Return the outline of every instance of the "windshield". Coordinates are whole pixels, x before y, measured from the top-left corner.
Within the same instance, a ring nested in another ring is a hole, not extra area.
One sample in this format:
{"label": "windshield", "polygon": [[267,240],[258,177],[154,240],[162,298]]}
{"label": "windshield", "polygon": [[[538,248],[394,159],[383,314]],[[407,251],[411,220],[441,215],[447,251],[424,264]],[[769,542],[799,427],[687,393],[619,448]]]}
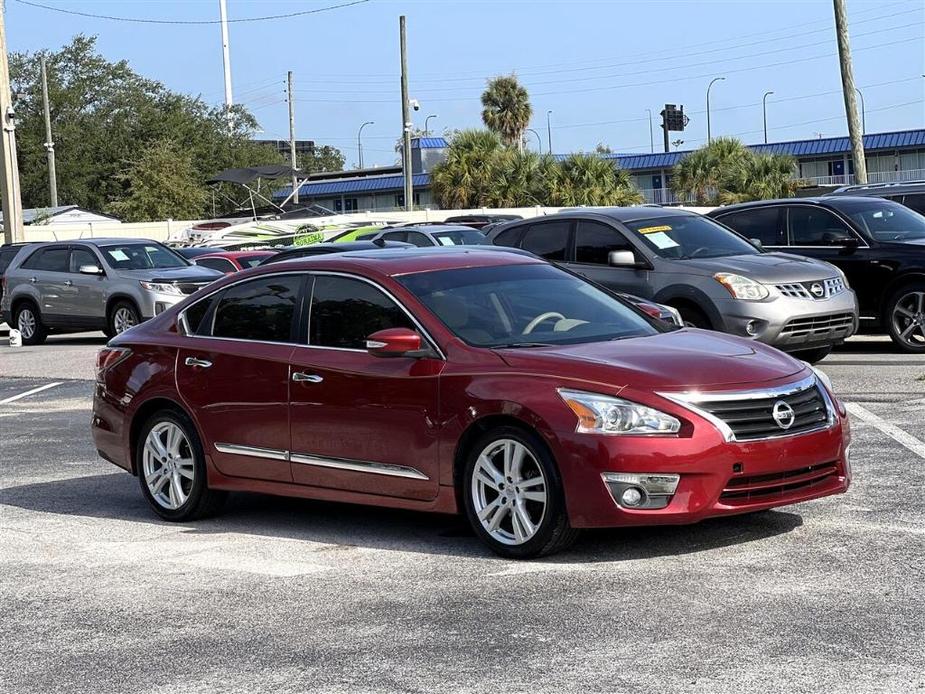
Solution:
{"label": "windshield", "polygon": [[466,245],[484,245],[488,243],[487,239],[483,233],[477,230],[459,230],[440,232],[432,234],[438,243],[443,246]]}
{"label": "windshield", "polygon": [[113,269],[124,270],[136,270],[159,269],[186,267],[190,264],[179,255],[156,243],[130,243],[106,246],[101,248],[107,262]]}
{"label": "windshield", "polygon": [[402,277],[398,280],[416,296],[454,333],[468,343],[484,347],[538,346],[592,342],[658,334],[661,329],[617,299],[587,282],[552,266],[543,264],[529,264],[470,268],[422,273]]}
{"label": "windshield", "polygon": [[759,253],[758,249],[737,235],[708,218],[696,215],[661,217],[625,223],[652,251],[663,258],[676,259],[712,258],[739,255],[754,255]]}
{"label": "windshield", "polygon": [[849,217],[867,236],[879,241],[905,241],[925,239],[925,217],[901,204],[881,199],[839,201],[838,209]]}

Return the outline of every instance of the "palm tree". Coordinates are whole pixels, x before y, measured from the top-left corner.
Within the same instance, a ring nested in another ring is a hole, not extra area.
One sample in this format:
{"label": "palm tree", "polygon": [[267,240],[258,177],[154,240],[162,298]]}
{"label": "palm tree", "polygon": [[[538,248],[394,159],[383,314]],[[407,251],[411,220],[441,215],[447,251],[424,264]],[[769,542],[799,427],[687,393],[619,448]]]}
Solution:
{"label": "palm tree", "polygon": [[505,145],[510,147],[516,145],[522,150],[522,136],[532,116],[532,111],[527,90],[519,82],[513,74],[509,76],[501,76],[489,81],[486,89],[481,97],[483,122],[488,129],[497,134]]}
{"label": "palm tree", "polygon": [[792,197],[800,182],[793,176],[797,169],[795,159],[789,155],[775,154],[766,155],[750,153],[744,164],[725,184],[719,195],[720,203],[727,204],[745,201]]}
{"label": "palm tree", "polygon": [[588,154],[576,154],[570,156],[549,171],[548,188],[548,204],[555,206],[627,206],[641,203],[643,199],[641,195],[633,186],[627,172],[617,168],[612,162],[599,156]]}
{"label": "palm tree", "polygon": [[542,174],[541,166],[542,156],[534,152],[522,152],[509,149],[503,151],[495,158],[492,174],[492,182],[487,197],[487,205],[494,207],[524,207],[540,204],[541,188],[539,184]]}
{"label": "palm tree", "polygon": [[455,134],[448,147],[446,159],[434,168],[431,173],[433,191],[441,207],[448,209],[461,209],[485,206],[496,169],[495,161],[503,150],[500,139],[494,133],[483,130],[464,130]]}
{"label": "palm tree", "polygon": [[726,137],[721,137],[715,139],[709,144],[689,154],[676,164],[672,176],[672,188],[680,197],[693,196],[698,204],[703,205],[715,202],[724,182],[743,175],[743,168],[751,153],[738,139]]}

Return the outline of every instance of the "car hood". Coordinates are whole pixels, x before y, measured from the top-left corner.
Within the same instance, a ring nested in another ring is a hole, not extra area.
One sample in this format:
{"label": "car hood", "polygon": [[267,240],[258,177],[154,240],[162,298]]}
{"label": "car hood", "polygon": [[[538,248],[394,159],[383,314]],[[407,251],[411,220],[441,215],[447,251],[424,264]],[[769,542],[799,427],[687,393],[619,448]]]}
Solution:
{"label": "car hood", "polygon": [[812,281],[836,277],[839,273],[827,262],[790,254],[773,252],[756,255],[741,255],[712,258],[699,258],[673,261],[672,270],[694,274],[711,276],[719,272],[728,272],[743,275],[758,282],[770,284]]}
{"label": "car hood", "polygon": [[224,276],[222,272],[199,266],[186,266],[188,267],[137,270],[116,270],[120,276],[145,281],[169,283],[181,282],[188,283],[210,282]]}
{"label": "car hood", "polygon": [[683,329],[652,336],[612,341],[545,347],[496,350],[498,355],[512,368],[548,374],[555,374],[587,381],[647,390],[714,389],[730,386],[758,385],[795,375],[806,368],[802,362],[782,352],[763,344],[716,332],[693,329]]}

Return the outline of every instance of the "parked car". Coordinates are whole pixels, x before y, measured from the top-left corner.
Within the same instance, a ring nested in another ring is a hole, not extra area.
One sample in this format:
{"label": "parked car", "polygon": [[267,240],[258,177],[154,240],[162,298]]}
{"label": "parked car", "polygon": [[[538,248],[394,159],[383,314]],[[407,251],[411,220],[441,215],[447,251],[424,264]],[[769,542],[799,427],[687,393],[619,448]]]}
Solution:
{"label": "parked car", "polygon": [[5,291],[5,279],[4,281],[5,272],[15,257],[30,244],[25,243],[14,243],[10,244],[0,245],[0,301]]}
{"label": "parked car", "polygon": [[322,243],[305,246],[296,246],[287,248],[274,255],[263,260],[260,265],[290,260],[296,258],[304,258],[353,251],[404,248],[410,248],[412,244],[392,241],[381,241],[377,242],[367,241],[355,241],[351,242]]}
{"label": "parked car", "polygon": [[912,181],[908,182],[897,182],[846,186],[826,194],[825,197],[832,196],[865,196],[885,198],[904,205],[921,214],[925,214],[925,181]]}
{"label": "parked car", "polygon": [[255,267],[276,254],[276,251],[264,250],[242,251],[214,251],[210,253],[196,256],[193,260],[195,265],[210,268],[226,274],[237,272],[251,267]]}
{"label": "parked car", "polygon": [[170,247],[172,250],[188,260],[193,260],[200,256],[213,254],[218,250],[224,250],[214,247],[192,246],[188,247]]}
{"label": "parked car", "polygon": [[514,214],[467,214],[463,215],[451,216],[444,220],[444,224],[458,224],[468,226],[477,229],[482,229],[487,225],[500,222],[504,222],[522,219],[522,216]]}
{"label": "parked car", "polygon": [[[840,270],[827,263],[782,253],[764,253],[744,238],[708,218],[686,210],[642,206],[625,208],[581,209],[504,225],[488,234],[492,244],[524,248],[613,290],[626,292],[676,308],[687,325],[722,331],[770,344],[812,363],[823,359],[835,346],[857,330],[857,309],[854,293],[849,289]],[[812,293],[817,286],[822,294]]]}
{"label": "parked car", "polygon": [[837,267],[857,294],[861,319],[870,326],[888,333],[897,347],[906,352],[925,353],[925,217],[898,203],[874,197],[825,196],[817,198],[790,199],[739,204],[710,211],[710,216],[745,235],[759,239],[764,247],[792,252],[829,262]]}
{"label": "parked car", "polygon": [[459,225],[437,224],[427,224],[425,225],[413,225],[386,227],[379,231],[370,234],[357,236],[357,240],[380,240],[405,242],[417,247],[442,246],[481,245],[489,243],[483,233],[470,227]]}
{"label": "parked car", "polygon": [[161,312],[222,275],[218,271],[194,265],[165,246],[152,240],[110,238],[41,244],[15,257],[4,275],[6,290],[0,302],[3,319],[21,332],[24,345],[42,344],[50,331],[67,332],[102,330],[109,336],[114,336]]}
{"label": "parked car", "polygon": [[227,491],[251,491],[445,513],[464,512],[479,538],[503,557],[532,557],[563,549],[583,527],[693,523],[705,518],[758,511],[844,492],[850,484],[848,419],[825,376],[798,360],[760,343],[714,332],[672,327],[651,319],[583,279],[543,261],[518,254],[459,248],[386,250],[338,254],[267,265],[223,279],[112,342],[100,352],[92,418],[93,439],[102,457],[138,476],[142,493],[157,515],[183,523],[217,511]]}

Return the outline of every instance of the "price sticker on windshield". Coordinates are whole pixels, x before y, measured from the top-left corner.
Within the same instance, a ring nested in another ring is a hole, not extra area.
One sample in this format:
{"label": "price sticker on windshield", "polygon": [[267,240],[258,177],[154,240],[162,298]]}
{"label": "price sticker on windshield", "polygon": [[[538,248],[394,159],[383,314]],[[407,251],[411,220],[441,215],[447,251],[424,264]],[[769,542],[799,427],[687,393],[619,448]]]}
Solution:
{"label": "price sticker on windshield", "polygon": [[639,233],[644,234],[652,234],[660,232],[667,232],[672,230],[672,227],[668,225],[661,225],[659,226],[645,227],[638,229]]}

